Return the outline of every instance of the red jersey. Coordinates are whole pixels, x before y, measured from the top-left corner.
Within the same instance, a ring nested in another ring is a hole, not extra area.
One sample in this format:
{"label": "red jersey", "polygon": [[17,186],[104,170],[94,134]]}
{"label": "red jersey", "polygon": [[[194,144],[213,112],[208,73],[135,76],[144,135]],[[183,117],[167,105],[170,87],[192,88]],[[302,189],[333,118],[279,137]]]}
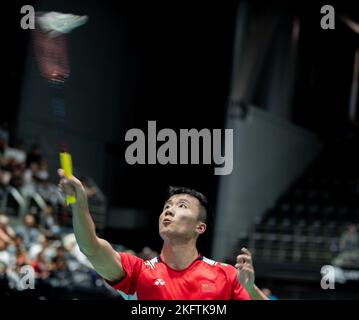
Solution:
{"label": "red jersey", "polygon": [[237,271],[233,266],[222,263],[219,263],[202,256],[198,256],[187,268],[179,271],[173,269],[164,262],[161,256],[145,261],[135,256],[120,252],[122,265],[126,274],[125,278],[119,282],[107,282],[115,289],[121,291],[127,295],[137,295],[137,299],[142,300],[246,300],[250,300],[249,293],[239,284],[237,276]]}

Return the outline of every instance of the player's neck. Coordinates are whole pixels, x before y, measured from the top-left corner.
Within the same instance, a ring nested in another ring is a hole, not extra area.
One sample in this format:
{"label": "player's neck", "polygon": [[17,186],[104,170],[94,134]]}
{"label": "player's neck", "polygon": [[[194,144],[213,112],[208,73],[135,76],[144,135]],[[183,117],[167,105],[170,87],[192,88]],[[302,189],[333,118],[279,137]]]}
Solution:
{"label": "player's neck", "polygon": [[172,268],[176,270],[182,270],[187,268],[198,256],[198,251],[196,247],[195,243],[190,242],[186,243],[175,243],[165,242],[162,249],[161,254],[165,262]]}

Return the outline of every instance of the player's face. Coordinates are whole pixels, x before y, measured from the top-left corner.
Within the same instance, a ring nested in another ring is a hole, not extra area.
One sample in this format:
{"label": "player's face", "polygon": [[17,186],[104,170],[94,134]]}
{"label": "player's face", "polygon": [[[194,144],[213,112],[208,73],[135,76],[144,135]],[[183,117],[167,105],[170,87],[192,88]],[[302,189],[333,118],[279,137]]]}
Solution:
{"label": "player's face", "polygon": [[199,200],[192,196],[187,194],[177,194],[168,199],[165,204],[162,212],[159,218],[159,231],[162,238],[176,238],[186,240],[194,238],[205,231],[206,226],[203,222],[199,221],[199,215],[202,209]]}

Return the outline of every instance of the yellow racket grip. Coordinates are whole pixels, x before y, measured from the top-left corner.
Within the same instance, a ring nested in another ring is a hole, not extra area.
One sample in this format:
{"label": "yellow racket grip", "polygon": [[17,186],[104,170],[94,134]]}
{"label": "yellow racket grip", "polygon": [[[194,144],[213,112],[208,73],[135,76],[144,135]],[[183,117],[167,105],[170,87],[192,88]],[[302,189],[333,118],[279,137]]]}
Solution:
{"label": "yellow racket grip", "polygon": [[[67,177],[68,178],[72,176],[72,159],[71,154],[70,154],[66,152],[61,152],[60,155],[60,162],[61,166],[65,173],[65,177]],[[71,204],[76,203],[76,197],[67,195],[66,197],[66,201],[67,205]]]}

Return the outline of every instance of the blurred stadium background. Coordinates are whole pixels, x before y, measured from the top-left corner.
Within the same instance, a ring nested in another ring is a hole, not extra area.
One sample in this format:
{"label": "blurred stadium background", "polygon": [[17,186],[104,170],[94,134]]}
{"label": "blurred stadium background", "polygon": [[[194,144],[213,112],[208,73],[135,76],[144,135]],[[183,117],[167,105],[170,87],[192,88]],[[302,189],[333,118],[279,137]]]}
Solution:
{"label": "blurred stadium background", "polygon": [[[57,189],[58,144],[48,89],[36,64],[29,31],[21,30],[21,5],[31,4],[39,11],[57,11],[89,15],[88,24],[69,35],[71,74],[65,89],[67,118],[65,126],[77,176],[84,181],[89,195],[91,212],[99,233],[116,247],[148,259],[161,250],[157,221],[168,185],[190,186],[206,194],[215,210],[209,232],[200,240],[199,247],[202,254],[217,260],[233,263],[241,247],[246,246],[253,252],[257,284],[279,299],[357,299],[359,283],[359,134],[358,126],[359,36],[342,18],[359,24],[358,7],[348,2],[323,2],[247,1],[243,0],[186,2],[88,1],[12,1],[2,19],[3,90],[0,119],[0,296],[31,297],[38,299],[67,298],[122,298],[106,286],[92,270],[73,239],[70,213]],[[128,165],[125,161],[125,132],[135,127],[147,130],[147,120],[156,120],[158,128],[234,128],[234,170],[229,176],[213,176],[214,165]],[[21,266],[31,264],[37,273],[36,290],[20,290],[19,281]],[[336,11],[335,30],[324,30],[320,28],[321,6],[331,4]],[[336,266],[335,290],[321,288],[321,268],[326,265]]]}

